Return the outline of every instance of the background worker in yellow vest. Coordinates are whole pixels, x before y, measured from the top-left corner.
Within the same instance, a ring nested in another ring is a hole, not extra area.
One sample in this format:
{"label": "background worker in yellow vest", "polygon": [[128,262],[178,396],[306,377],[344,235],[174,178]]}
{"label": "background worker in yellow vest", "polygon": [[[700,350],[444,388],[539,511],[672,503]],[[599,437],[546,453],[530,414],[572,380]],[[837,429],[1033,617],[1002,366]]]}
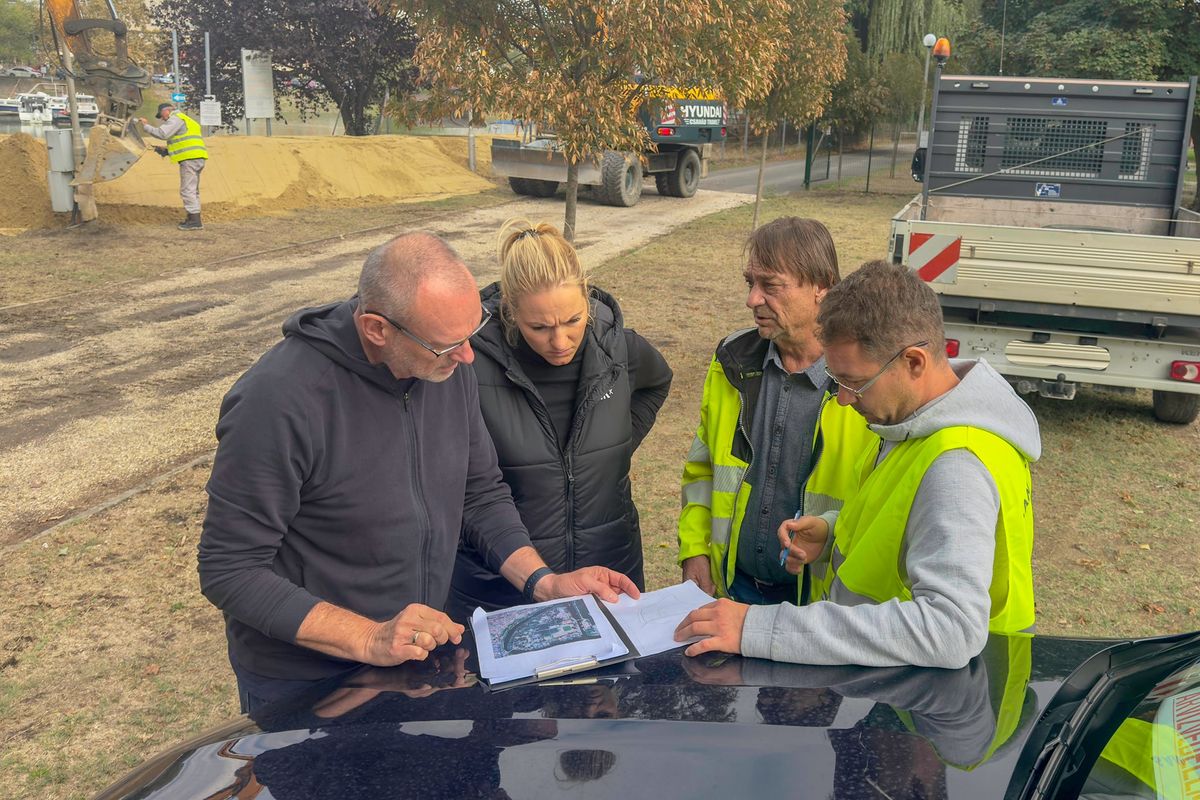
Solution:
{"label": "background worker in yellow vest", "polygon": [[827,567],[825,579],[814,582],[818,601],[806,606],[748,606],[723,599],[696,610],[681,623],[676,638],[707,637],[688,648],[688,655],[715,650],[801,663],[961,667],[982,650],[990,630],[1007,633],[1030,630],[1035,622],[1031,567],[1033,529],[1029,464],[1040,455],[1040,435],[1034,414],[995,370],[982,360],[948,360],[945,354],[943,322],[936,294],[908,269],[879,261],[867,263],[828,292],[816,320],[831,378],[838,383],[838,402],[859,412],[883,441],[861,460],[859,486],[840,511],[783,522],[778,533],[790,572],[815,561]]}
{"label": "background worker in yellow vest", "polygon": [[170,103],[161,103],[155,117],[163,122],[161,126],[150,126],[145,118],[139,118],[144,131],[150,135],[167,142],[167,148],[154,148],[161,156],[168,157],[180,166],[180,193],[187,217],[177,226],[182,230],[198,230],[202,228],[199,188],[200,174],[207,162],[208,153],[203,140],[199,123],[184,113],[176,111]]}
{"label": "background worker in yellow vest", "polygon": [[709,594],[755,604],[804,601],[804,583],[784,568],[777,537],[778,525],[801,510],[814,515],[838,507],[855,482],[857,455],[876,439],[859,416],[834,402],[821,348],[814,331],[821,298],[840,281],[835,245],[826,227],[816,220],[786,216],[754,230],[746,245],[747,307],[751,309],[756,327],[735,332],[719,342],[705,381],[698,429],[683,470],[679,560],[684,580],[692,579]]}

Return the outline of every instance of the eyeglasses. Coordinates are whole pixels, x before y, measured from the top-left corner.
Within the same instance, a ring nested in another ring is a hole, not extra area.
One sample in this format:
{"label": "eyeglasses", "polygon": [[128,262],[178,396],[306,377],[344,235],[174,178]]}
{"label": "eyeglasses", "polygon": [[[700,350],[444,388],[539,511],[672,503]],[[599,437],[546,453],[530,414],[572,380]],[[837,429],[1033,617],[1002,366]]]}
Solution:
{"label": "eyeglasses", "polygon": [[406,329],[398,323],[380,312],[365,310],[361,312],[380,317],[404,335],[438,358],[463,346],[472,337],[478,333],[491,320],[491,313],[481,306],[482,316],[480,324],[465,338],[444,348],[436,348]]}
{"label": "eyeglasses", "polygon": [[830,372],[826,365],[825,371],[827,376],[841,389],[853,395],[856,400],[860,400],[865,392],[880,379],[883,375],[907,350],[915,347],[920,348],[928,346],[928,341],[922,341],[915,344],[904,347],[887,361],[877,373],[858,388],[851,387],[841,381]]}

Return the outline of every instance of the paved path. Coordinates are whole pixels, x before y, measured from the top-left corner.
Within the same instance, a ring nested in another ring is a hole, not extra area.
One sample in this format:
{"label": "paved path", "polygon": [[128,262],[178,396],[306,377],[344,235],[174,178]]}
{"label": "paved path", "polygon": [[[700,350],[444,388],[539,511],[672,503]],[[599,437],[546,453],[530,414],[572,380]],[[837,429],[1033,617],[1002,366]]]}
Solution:
{"label": "paved path", "polygon": [[[764,181],[766,194],[785,194],[803,190],[804,159],[767,162]],[[758,165],[753,166],[714,170],[701,181],[700,188],[719,191],[755,194],[758,175]],[[842,178],[866,175],[868,160],[867,153],[846,153],[842,160]],[[872,176],[884,177],[890,171],[891,146],[884,149],[876,148],[871,161]],[[897,176],[906,175],[911,154],[911,144],[907,152],[902,142],[897,161]],[[814,179],[825,175],[825,161],[822,156],[813,166]],[[835,152],[829,164],[830,180],[836,179],[838,159]]]}

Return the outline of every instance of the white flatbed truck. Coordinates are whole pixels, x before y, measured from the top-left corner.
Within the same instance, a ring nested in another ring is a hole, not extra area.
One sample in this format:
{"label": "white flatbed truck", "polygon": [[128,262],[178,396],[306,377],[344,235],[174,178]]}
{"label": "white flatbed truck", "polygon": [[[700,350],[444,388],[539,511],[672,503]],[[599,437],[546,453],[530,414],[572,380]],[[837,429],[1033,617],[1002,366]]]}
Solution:
{"label": "white flatbed truck", "polygon": [[1200,413],[1200,214],[1181,207],[1196,84],[1008,77],[943,76],[936,84],[923,192],[893,217],[889,251],[893,262],[918,270],[939,295],[945,319],[948,352],[966,357],[983,357],[1022,392],[1072,400],[1079,386],[1151,391],[1157,419],[1186,425]]}

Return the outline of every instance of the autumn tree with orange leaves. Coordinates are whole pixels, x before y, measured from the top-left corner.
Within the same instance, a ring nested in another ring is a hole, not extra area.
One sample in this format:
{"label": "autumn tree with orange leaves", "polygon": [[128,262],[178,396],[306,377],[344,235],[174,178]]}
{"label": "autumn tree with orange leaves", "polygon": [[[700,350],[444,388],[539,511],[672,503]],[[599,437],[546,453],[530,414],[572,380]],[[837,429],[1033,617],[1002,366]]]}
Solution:
{"label": "autumn tree with orange leaves", "polygon": [[783,57],[775,71],[768,91],[748,103],[747,108],[753,128],[763,135],[752,227],[757,227],[766,161],[767,133],[777,120],[786,119],[802,127],[819,119],[831,99],[831,88],[844,77],[847,58],[845,20],[842,3],[838,0],[791,0],[787,11],[786,26],[790,34],[784,45]]}
{"label": "autumn tree with orange leaves", "polygon": [[[815,42],[816,32],[825,28],[805,21],[798,31],[805,49],[797,50],[793,0],[454,0],[429,4],[416,0],[380,0],[406,12],[414,22],[421,42],[413,59],[429,91],[420,108],[424,115],[461,114],[472,108],[502,112],[554,131],[569,165],[564,233],[573,238],[578,194],[578,163],[611,150],[640,152],[652,146],[629,99],[628,84],[638,74],[647,83],[694,87],[713,91],[732,107],[741,107],[775,93],[788,98],[799,92],[825,98],[829,81],[837,78],[845,48]],[[828,17],[830,29],[840,34],[843,24],[840,0],[803,0],[798,4]],[[822,84],[813,90],[782,89],[799,72]]]}

